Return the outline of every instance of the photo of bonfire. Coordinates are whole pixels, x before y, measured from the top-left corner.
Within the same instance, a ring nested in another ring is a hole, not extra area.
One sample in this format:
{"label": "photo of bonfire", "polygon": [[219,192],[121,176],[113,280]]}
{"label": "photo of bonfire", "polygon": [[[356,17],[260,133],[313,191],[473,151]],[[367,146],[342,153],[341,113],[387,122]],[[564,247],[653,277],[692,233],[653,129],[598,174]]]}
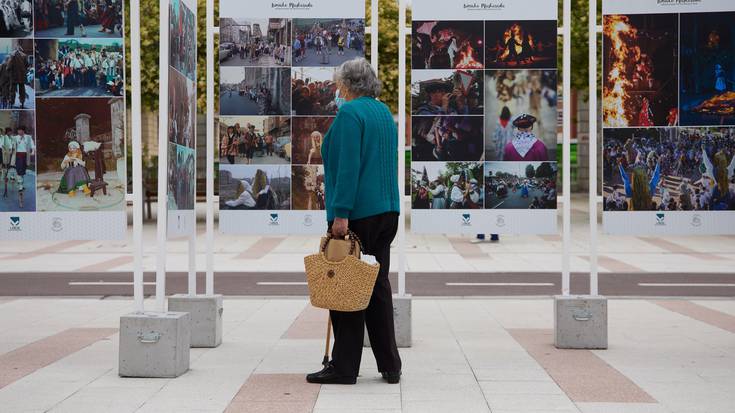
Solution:
{"label": "photo of bonfire", "polygon": [[541,21],[486,21],[485,26],[485,67],[489,69],[498,68],[540,68],[553,69],[557,67],[557,20]]}
{"label": "photo of bonfire", "polygon": [[604,15],[603,30],[603,127],[633,127],[676,126],[678,122],[677,86],[678,82],[678,45],[676,39],[678,35],[678,14],[654,14],[650,15]]}
{"label": "photo of bonfire", "polygon": [[412,69],[484,69],[483,48],[483,37],[484,29],[482,21],[413,21],[412,58]]}

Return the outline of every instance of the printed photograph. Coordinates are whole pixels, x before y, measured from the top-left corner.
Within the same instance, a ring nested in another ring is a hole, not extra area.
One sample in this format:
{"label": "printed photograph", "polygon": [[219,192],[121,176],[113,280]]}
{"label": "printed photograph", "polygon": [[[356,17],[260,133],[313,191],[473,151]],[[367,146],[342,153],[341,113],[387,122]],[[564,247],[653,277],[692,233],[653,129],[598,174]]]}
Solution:
{"label": "printed photograph", "polygon": [[42,39],[35,41],[36,87],[38,97],[75,96],[81,97],[94,96],[122,96],[124,92],[124,83],[125,65],[122,39],[92,39],[81,38],[64,40]]}
{"label": "printed photograph", "polygon": [[522,68],[540,68],[553,69],[557,68],[557,20],[540,21],[485,21],[485,67],[489,69]]}
{"label": "printed photograph", "polygon": [[411,162],[411,191],[413,209],[483,209],[483,162]]}
{"label": "printed photograph", "polygon": [[39,98],[37,104],[37,134],[40,138],[38,142],[37,173],[37,211],[86,211],[123,210],[125,205],[126,182],[124,103],[124,98]]}
{"label": "printed photograph", "polygon": [[289,68],[230,67],[221,67],[220,72],[220,114],[224,116],[271,115],[289,115],[291,111],[291,89],[289,83],[292,76]]}
{"label": "printed photograph", "polygon": [[196,199],[196,169],[195,164],[196,154],[195,150],[169,141],[168,146],[168,173],[167,210],[190,210],[194,209]]}
{"label": "printed photograph", "polygon": [[169,141],[190,148],[195,149],[196,145],[195,138],[196,133],[195,129],[196,121],[196,86],[193,80],[188,79],[179,72],[173,68],[169,66],[168,97],[168,133]]}
{"label": "printed photograph", "polygon": [[187,6],[183,0],[170,0],[169,5],[169,64],[175,68],[186,77],[194,81],[196,80],[196,38],[197,24],[195,15]]}
{"label": "printed photograph", "polygon": [[221,164],[219,174],[219,184],[220,210],[291,210],[291,165],[229,165]]}
{"label": "printed photograph", "polygon": [[291,118],[282,116],[276,117],[254,116],[246,117],[220,117],[219,163],[224,164],[290,164],[292,155],[291,130]]}
{"label": "printed photograph", "polygon": [[292,45],[294,66],[338,66],[344,62],[355,58],[364,56],[365,30],[365,19],[351,19],[327,18],[325,19],[294,19],[294,33]]}
{"label": "printed photograph", "polygon": [[33,39],[0,39],[0,84],[0,109],[33,109],[35,105],[33,54]]}
{"label": "printed photograph", "polygon": [[324,166],[320,165],[299,165],[292,168],[293,174],[293,203],[292,210],[325,210],[325,202]]}
{"label": "printed photograph", "polygon": [[219,60],[221,66],[259,66],[263,67],[290,66],[292,61],[292,51],[291,39],[292,23],[291,19],[281,18],[264,18],[260,19],[232,18],[220,18],[220,37]]}
{"label": "printed photograph", "polygon": [[335,102],[337,87],[333,79],[335,74],[336,68],[311,68],[299,67],[292,70],[292,95],[293,115],[330,116],[335,116],[337,111],[337,107]]}
{"label": "printed photograph", "polygon": [[444,116],[422,117],[413,116],[411,121],[412,131],[412,161],[480,161],[483,156],[483,118],[479,116]]}
{"label": "printed photograph", "polygon": [[319,164],[323,163],[321,152],[322,142],[334,119],[333,117],[295,117],[293,120],[293,147],[294,151],[293,164],[310,165]]}
{"label": "printed photograph", "polygon": [[556,161],[558,108],[557,103],[557,72],[553,70],[499,70],[486,72],[485,83],[485,133],[487,137],[485,141],[485,161]]}
{"label": "printed photograph", "polygon": [[604,130],[603,165],[603,191],[605,211],[735,211],[735,128],[696,128],[610,129]]}
{"label": "printed photograph", "polygon": [[[121,38],[123,33],[123,15],[122,2],[118,0],[34,0],[35,10],[35,37],[42,38],[87,37],[91,38],[114,37]],[[8,0],[12,2],[18,0]]]}
{"label": "printed photograph", "polygon": [[484,196],[486,209],[557,209],[557,196],[556,185],[558,168],[556,162],[486,162],[484,172]]}
{"label": "printed photograph", "polygon": [[412,50],[412,69],[484,69],[483,44],[484,23],[480,21],[413,21]]}
{"label": "printed photograph", "polygon": [[603,127],[631,127],[676,126],[678,121],[678,30],[678,14],[649,14],[645,15],[606,15],[603,20]]}
{"label": "printed photograph", "polygon": [[[0,12],[3,18],[0,18],[0,37],[7,38],[23,38],[33,36],[33,6],[31,0],[4,0]],[[44,0],[35,0],[37,5]]]}
{"label": "printed photograph", "polygon": [[0,212],[31,212],[36,210],[36,160],[37,154],[34,115],[32,111],[9,110],[0,112],[0,149],[2,157],[0,167],[0,190],[3,194],[0,198]]}
{"label": "printed photograph", "polygon": [[680,124],[684,126],[735,125],[735,33],[732,29],[735,13],[694,13],[680,15],[680,47],[681,51],[680,70]]}
{"label": "printed photograph", "polygon": [[411,79],[411,96],[412,114],[417,115],[484,115],[484,76],[481,70],[428,70],[426,71],[413,71]]}

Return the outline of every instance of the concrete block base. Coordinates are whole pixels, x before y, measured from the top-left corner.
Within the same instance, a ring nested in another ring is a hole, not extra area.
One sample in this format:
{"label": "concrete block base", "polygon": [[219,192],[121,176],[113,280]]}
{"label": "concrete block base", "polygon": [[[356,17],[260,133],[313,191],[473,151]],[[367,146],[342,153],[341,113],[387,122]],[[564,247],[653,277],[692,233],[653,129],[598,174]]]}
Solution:
{"label": "concrete block base", "polygon": [[[397,296],[399,295],[393,295],[393,301],[394,323],[397,346],[400,348],[406,348],[411,347],[412,343],[412,314],[411,295]],[[364,347],[370,347],[369,337],[366,330],[365,332],[364,341]]]}
{"label": "concrete block base", "polygon": [[555,347],[562,349],[607,349],[608,341],[607,298],[599,296],[556,296],[554,301],[555,339]]}
{"label": "concrete block base", "polygon": [[168,298],[168,307],[170,311],[183,312],[189,313],[191,322],[191,347],[201,347],[210,348],[217,347],[222,342],[222,324],[223,302],[222,295],[205,296],[205,295],[190,296],[186,294],[178,294]]}
{"label": "concrete block base", "polygon": [[126,377],[170,378],[180,376],[189,369],[190,351],[190,317],[188,313],[178,312],[147,312],[143,313],[132,313],[120,317],[119,376]]}

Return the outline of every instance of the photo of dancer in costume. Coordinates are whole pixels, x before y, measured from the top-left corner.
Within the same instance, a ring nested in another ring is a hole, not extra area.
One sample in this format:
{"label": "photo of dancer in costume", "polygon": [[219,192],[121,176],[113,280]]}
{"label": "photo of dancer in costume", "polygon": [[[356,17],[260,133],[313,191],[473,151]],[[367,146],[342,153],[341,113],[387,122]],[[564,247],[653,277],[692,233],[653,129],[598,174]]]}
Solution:
{"label": "photo of dancer in costume", "polygon": [[168,96],[168,133],[169,141],[181,145],[194,149],[196,145],[195,139],[196,107],[196,86],[194,82],[184,76],[173,67],[169,67]]}
{"label": "photo of dancer in costume", "polygon": [[557,209],[557,197],[556,184],[558,168],[556,162],[486,162],[484,171],[485,175],[485,209]]}
{"label": "photo of dancer in costume", "polygon": [[335,116],[337,112],[336,97],[337,99],[337,87],[334,81],[335,68],[294,68],[292,72],[292,91],[293,101],[292,103],[293,115],[330,116]]}
{"label": "photo of dancer in costume", "polygon": [[294,117],[292,121],[294,134],[293,145],[294,155],[293,160],[293,164],[298,165],[314,165],[323,163],[321,153],[321,149],[324,138],[334,119],[333,117]]}
{"label": "photo of dancer in costume", "polygon": [[219,178],[220,210],[291,210],[291,167],[287,165],[220,165]]}
{"label": "photo of dancer in costume", "polygon": [[603,21],[603,127],[634,127],[675,126],[678,103],[678,79],[679,51],[677,38],[678,34],[678,14],[650,14],[648,15],[605,15]]}
{"label": "photo of dancer in costume", "polygon": [[286,68],[234,67],[221,67],[220,72],[220,114],[224,116],[269,115],[289,115],[291,111],[291,70]]}
{"label": "photo of dancer in costume", "polygon": [[[0,37],[7,38],[21,38],[30,37],[33,33],[33,8],[31,0],[2,0],[0,3]],[[36,0],[37,3],[43,0]]]}
{"label": "photo of dancer in costume", "polygon": [[417,115],[482,115],[484,111],[484,76],[482,71],[476,70],[428,70],[426,71],[414,71],[412,75],[411,96],[412,114]]}
{"label": "photo of dancer in costume", "polygon": [[35,105],[35,93],[33,83],[34,72],[33,67],[33,39],[0,39],[0,109],[33,109]]}
{"label": "photo of dancer in costume", "polygon": [[324,167],[321,165],[297,165],[292,167],[293,175],[293,201],[292,210],[325,210],[326,203],[324,177]]}
{"label": "photo of dancer in costume", "polygon": [[284,18],[263,18],[259,19],[239,18],[220,18],[220,66],[252,66],[265,67],[290,66],[292,61],[291,54],[291,40],[292,20]]}
{"label": "photo of dancer in costume", "polygon": [[411,185],[412,209],[482,209],[484,197],[483,172],[483,162],[411,162]]}
{"label": "photo of dancer in costume", "polygon": [[485,21],[485,68],[490,69],[519,68],[536,68],[555,69],[557,65],[557,20],[540,21]]}
{"label": "photo of dancer in costume", "polygon": [[412,27],[412,69],[484,69],[483,43],[484,23],[480,21],[414,21]]}
{"label": "photo of dancer in costume", "polygon": [[364,39],[365,23],[364,19],[294,19],[294,33],[292,45],[294,66],[310,66],[314,67],[323,66],[339,66],[344,62],[355,58],[364,56]]}
{"label": "photo of dancer in costume", "polygon": [[220,132],[219,151],[221,164],[290,164],[292,155],[291,132],[291,119],[287,117],[246,116],[248,117],[221,117],[219,127]]}
{"label": "photo of dancer in costume", "polygon": [[35,0],[35,37],[42,38],[85,37],[95,38],[112,37],[122,37],[123,23],[122,0]]}
{"label": "photo of dancer in costume", "polygon": [[431,117],[419,116],[414,116],[411,121],[412,129],[412,161],[480,161],[483,155],[483,118],[478,116],[435,116]]}
{"label": "photo of dancer in costume", "polygon": [[189,9],[183,0],[170,0],[169,7],[169,65],[173,67],[189,79],[196,80],[196,53],[192,53],[192,48],[196,49],[196,30],[197,26],[195,14]]}
{"label": "photo of dancer in costume", "polygon": [[36,202],[35,196],[36,176],[36,148],[34,128],[34,116],[32,111],[0,111],[0,151],[2,155],[0,162],[0,191],[2,195],[0,199],[0,212],[30,212],[35,210]]}

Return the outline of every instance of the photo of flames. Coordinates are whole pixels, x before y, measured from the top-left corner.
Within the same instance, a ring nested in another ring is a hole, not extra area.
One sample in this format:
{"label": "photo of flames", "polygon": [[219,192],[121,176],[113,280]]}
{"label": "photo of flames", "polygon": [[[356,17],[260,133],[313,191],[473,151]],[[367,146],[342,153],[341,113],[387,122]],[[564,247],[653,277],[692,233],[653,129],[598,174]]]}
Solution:
{"label": "photo of flames", "polygon": [[674,126],[678,124],[678,104],[677,100],[678,76],[678,16],[674,14],[654,14],[650,15],[604,15],[603,30],[603,127],[635,127]]}
{"label": "photo of flames", "polygon": [[489,69],[520,68],[538,68],[553,69],[557,68],[557,20],[539,20],[537,21],[485,21],[485,67]]}
{"label": "photo of flames", "polygon": [[483,46],[483,37],[484,29],[482,21],[413,21],[412,49],[412,69],[484,69]]}

